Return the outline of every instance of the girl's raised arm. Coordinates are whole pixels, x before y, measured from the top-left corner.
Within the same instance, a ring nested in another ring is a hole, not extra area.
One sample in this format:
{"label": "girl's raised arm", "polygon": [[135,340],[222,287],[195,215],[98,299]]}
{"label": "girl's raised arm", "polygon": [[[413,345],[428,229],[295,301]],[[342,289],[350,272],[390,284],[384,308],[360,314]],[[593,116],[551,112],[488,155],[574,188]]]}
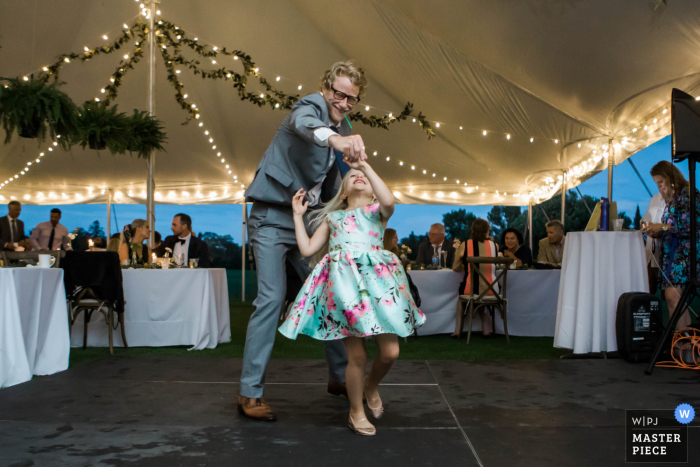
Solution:
{"label": "girl's raised arm", "polygon": [[380,206],[379,210],[381,214],[382,221],[385,222],[393,215],[395,207],[393,195],[389,189],[383,181],[366,161],[360,161],[355,163],[351,163],[346,160],[346,161],[351,167],[362,171],[367,178],[372,188]]}
{"label": "girl's raised arm", "polygon": [[316,253],[325,245],[329,238],[330,234],[330,229],[327,222],[322,222],[312,237],[309,239],[304,222],[303,217],[308,207],[308,201],[304,202],[303,199],[306,193],[302,188],[295,195],[292,200],[293,216],[295,228],[295,233],[300,252],[304,257],[308,257],[312,256]]}

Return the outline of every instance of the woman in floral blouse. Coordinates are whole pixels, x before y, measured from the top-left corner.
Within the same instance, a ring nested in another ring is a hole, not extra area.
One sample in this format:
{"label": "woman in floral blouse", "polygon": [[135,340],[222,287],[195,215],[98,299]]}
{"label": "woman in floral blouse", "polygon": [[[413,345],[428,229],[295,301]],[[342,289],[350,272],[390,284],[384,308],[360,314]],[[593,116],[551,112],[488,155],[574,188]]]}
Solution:
{"label": "woman in floral blouse", "polygon": [[[651,174],[658,187],[659,191],[666,200],[666,207],[659,224],[649,224],[643,232],[654,238],[662,238],[663,248],[661,254],[659,273],[660,288],[663,292],[668,305],[669,313],[673,313],[677,307],[683,288],[687,283],[691,275],[690,268],[690,187],[681,172],[674,165],[667,161],[660,161],[651,170]],[[677,330],[690,325],[690,317],[687,313],[678,321]],[[698,255],[696,278],[700,267],[700,256]],[[696,204],[695,209],[700,219],[700,210]],[[696,238],[697,252],[700,255],[700,247]],[[700,200],[700,194],[696,189],[696,199]]]}

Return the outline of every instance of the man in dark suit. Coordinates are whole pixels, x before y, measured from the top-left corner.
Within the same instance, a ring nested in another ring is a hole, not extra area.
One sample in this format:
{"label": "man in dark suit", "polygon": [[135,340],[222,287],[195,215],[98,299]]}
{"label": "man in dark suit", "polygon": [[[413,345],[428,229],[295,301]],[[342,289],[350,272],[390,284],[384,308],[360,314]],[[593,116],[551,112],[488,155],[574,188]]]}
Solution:
{"label": "man in dark suit", "polygon": [[8,204],[8,215],[4,217],[0,218],[0,247],[6,251],[14,251],[16,248],[15,244],[20,247],[31,249],[27,238],[24,233],[24,222],[18,219],[21,211],[21,202],[14,200]]}
{"label": "man in dark suit", "polygon": [[451,267],[454,260],[454,247],[450,241],[445,240],[445,228],[441,223],[436,223],[431,226],[428,236],[428,240],[420,244],[417,256],[416,263],[418,266],[423,265],[431,265],[433,256],[436,255],[440,258],[442,252],[447,252],[446,264],[443,267]]}
{"label": "man in dark suit", "polygon": [[179,254],[184,254],[184,265],[189,264],[189,259],[199,259],[198,266],[201,268],[209,268],[209,260],[208,245],[203,241],[192,234],[192,221],[189,215],[180,213],[174,216],[171,227],[173,235],[166,237],[160,245],[154,249],[156,255],[162,257],[165,253],[167,247],[172,251],[172,256],[177,260]]}
{"label": "man in dark suit", "polygon": [[[301,98],[282,122],[259,165],[254,179],[246,191],[246,200],[253,203],[248,222],[248,233],[255,256],[257,271],[258,293],[254,303],[255,310],[250,319],[247,330],[237,408],[247,418],[264,421],[273,421],[277,417],[263,398],[265,370],[269,360],[277,331],[279,317],[286,295],[285,261],[290,262],[303,282],[310,272],[308,260],[302,257],[297,245],[291,203],[293,196],[302,187],[307,193],[310,211],[333,198],[339,186],[339,172],[343,155],[351,162],[367,159],[362,138],[358,135],[350,135],[351,129],[346,116],[360,100],[367,82],[362,69],[350,61],[335,64],[322,77],[322,90]],[[335,395],[347,394],[344,382],[348,356],[341,341],[325,341],[324,346],[329,367],[328,392]]]}

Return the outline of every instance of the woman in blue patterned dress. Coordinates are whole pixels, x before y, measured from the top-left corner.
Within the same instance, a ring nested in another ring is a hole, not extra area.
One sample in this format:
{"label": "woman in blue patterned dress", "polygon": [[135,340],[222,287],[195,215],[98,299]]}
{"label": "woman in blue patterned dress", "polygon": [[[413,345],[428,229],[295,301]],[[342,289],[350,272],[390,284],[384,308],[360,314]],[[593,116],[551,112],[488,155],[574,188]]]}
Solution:
{"label": "woman in blue patterned dress", "polygon": [[[280,331],[286,337],[294,339],[301,333],[320,340],[343,339],[348,353],[346,384],[351,407],[347,425],[356,433],[365,436],[375,436],[376,430],[366,417],[363,404],[363,392],[367,400],[367,405],[375,419],[381,418],[383,411],[382,402],[377,389],[380,382],[388,372],[399,353],[398,336],[408,336],[425,321],[424,315],[415,305],[399,258],[383,248],[382,238],[389,218],[394,212],[394,199],[392,193],[366,161],[349,164],[352,168],[345,176],[338,194],[321,210],[314,220],[318,227],[312,238],[308,237],[303,220],[308,204],[303,202],[305,191],[299,189],[292,202],[297,241],[301,254],[309,258],[329,242],[329,252],[316,266],[306,281]],[[374,336],[380,351],[368,376],[364,374],[367,358],[364,343],[367,336]]]}
{"label": "woman in blue patterned dress", "polygon": [[[651,174],[658,187],[659,191],[666,200],[666,206],[660,224],[649,224],[643,232],[654,238],[663,238],[659,275],[660,288],[664,291],[664,295],[670,314],[674,312],[678,304],[683,288],[687,283],[691,275],[690,268],[690,186],[682,174],[674,165],[667,161],[661,161],[651,168]],[[690,317],[687,313],[678,321],[677,330],[681,329],[690,325]],[[700,268],[700,245],[696,240],[698,259],[696,277]],[[700,206],[695,206],[696,211],[700,220]],[[700,195],[696,189],[696,199],[700,201]]]}

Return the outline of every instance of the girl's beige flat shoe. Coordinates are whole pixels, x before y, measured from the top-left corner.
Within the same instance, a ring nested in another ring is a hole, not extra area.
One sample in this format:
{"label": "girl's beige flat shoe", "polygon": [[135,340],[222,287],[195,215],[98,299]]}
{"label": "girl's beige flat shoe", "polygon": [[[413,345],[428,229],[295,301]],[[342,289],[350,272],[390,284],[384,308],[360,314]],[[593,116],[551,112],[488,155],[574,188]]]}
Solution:
{"label": "girl's beige flat shoe", "polygon": [[[369,399],[367,396],[366,392],[362,391],[364,392],[364,396],[368,407],[373,417],[377,420],[381,419],[382,415],[383,417],[384,410],[381,399],[379,399],[379,406],[377,407],[372,407],[370,404]],[[366,386],[367,376],[365,379],[365,388]]]}
{"label": "girl's beige flat shoe", "polygon": [[[363,436],[376,436],[376,429],[374,426],[361,428],[356,427],[351,415],[349,415],[348,424],[349,428],[357,434]],[[358,420],[359,421],[367,420],[365,418]]]}

